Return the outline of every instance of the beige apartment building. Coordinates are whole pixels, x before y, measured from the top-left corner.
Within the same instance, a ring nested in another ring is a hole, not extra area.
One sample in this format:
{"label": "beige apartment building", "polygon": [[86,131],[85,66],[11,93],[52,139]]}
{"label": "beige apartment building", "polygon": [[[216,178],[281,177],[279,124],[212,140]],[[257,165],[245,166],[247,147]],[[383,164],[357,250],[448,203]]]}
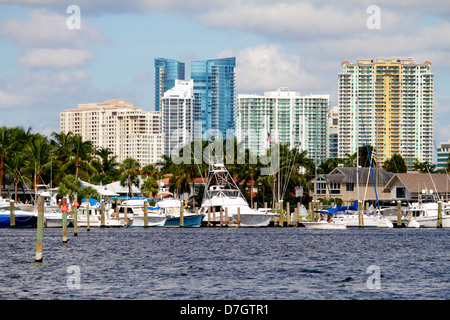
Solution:
{"label": "beige apartment building", "polygon": [[129,157],[136,159],[143,166],[149,164],[153,164],[159,161],[164,151],[164,145],[163,136],[160,132],[160,112],[156,111],[146,111],[128,102],[118,99],[114,99],[99,103],[82,103],[78,104],[78,108],[65,109],[60,112],[60,131],[65,133],[70,132],[81,135],[83,139],[92,141],[95,146],[107,148],[114,152],[117,155],[119,163]]}

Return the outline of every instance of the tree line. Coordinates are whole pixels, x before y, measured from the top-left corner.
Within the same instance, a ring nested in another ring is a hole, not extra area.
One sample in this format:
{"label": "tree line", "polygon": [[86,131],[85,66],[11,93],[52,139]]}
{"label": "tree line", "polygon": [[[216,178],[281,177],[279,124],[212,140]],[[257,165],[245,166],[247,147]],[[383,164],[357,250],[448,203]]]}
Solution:
{"label": "tree line", "polygon": [[[196,193],[188,200],[199,207],[203,194],[204,184],[195,185],[195,178],[206,178],[209,170],[208,164],[204,162],[197,164],[193,159],[187,163],[176,164],[171,156],[163,155],[160,162],[143,166],[134,158],[127,158],[121,164],[117,160],[117,155],[107,148],[97,147],[89,140],[83,140],[81,136],[70,132],[52,132],[48,137],[39,133],[32,133],[31,128],[11,127],[1,126],[0,131],[0,187],[3,191],[6,185],[14,185],[15,201],[17,201],[17,191],[20,187],[23,191],[30,185],[33,192],[37,184],[51,184],[60,188],[60,193],[72,196],[75,192],[84,197],[98,196],[93,188],[80,188],[80,179],[96,185],[118,181],[129,189],[129,195],[133,196],[133,186],[137,186],[143,196],[152,197],[158,192],[158,180],[169,177],[170,186],[169,190],[177,197],[193,189]],[[228,154],[226,148],[234,148],[233,159],[226,159],[225,164],[249,203],[257,202],[261,205],[265,202],[273,204],[277,197],[275,185],[283,184],[283,201],[295,204],[298,200],[295,196],[295,186],[302,186],[304,191],[303,203],[307,203],[311,199],[309,195],[315,190],[311,182],[316,174],[328,174],[338,166],[355,167],[357,153],[346,155],[344,159],[332,158],[316,162],[308,156],[307,151],[292,150],[286,145],[279,145],[280,159],[280,174],[276,176],[260,175],[261,168],[265,166],[259,159],[248,150],[245,150],[245,164],[239,164],[236,158],[238,148],[242,147],[235,139],[230,143],[223,142],[224,154]],[[398,154],[384,162],[383,167],[390,172],[398,173],[408,171],[404,159]],[[376,162],[367,155],[374,154],[373,146],[363,147],[359,151],[359,165],[368,168],[372,159],[372,166],[376,166]],[[434,171],[436,165],[416,162],[414,170],[425,172]],[[201,140],[202,151],[212,142]],[[195,141],[189,147],[194,151]],[[252,193],[252,188],[257,188],[258,192]],[[257,161],[250,161],[250,157],[255,157]]]}

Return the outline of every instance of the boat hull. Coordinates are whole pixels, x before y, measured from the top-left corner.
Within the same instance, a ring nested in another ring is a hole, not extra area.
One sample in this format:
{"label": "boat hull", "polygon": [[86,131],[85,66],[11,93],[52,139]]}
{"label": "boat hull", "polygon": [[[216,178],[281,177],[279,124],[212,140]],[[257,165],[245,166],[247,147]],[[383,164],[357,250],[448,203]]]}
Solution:
{"label": "boat hull", "polygon": [[[61,228],[62,226],[62,218],[49,218],[45,217],[45,222],[44,224],[46,228]],[[67,226],[70,226],[73,222],[73,218],[69,218],[68,216],[67,221]]]}
{"label": "boat hull", "polygon": [[[37,216],[32,214],[22,214],[16,213],[15,216],[15,227],[26,228],[32,228],[36,227],[37,223]],[[5,214],[0,214],[0,227],[10,227],[10,223],[11,219],[9,213]]]}
{"label": "boat hull", "polygon": [[[162,227],[165,225],[166,221],[167,218],[165,216],[157,215],[149,215],[148,218],[148,227]],[[133,222],[132,227],[144,227],[144,216],[136,216],[136,214],[133,218]]]}
{"label": "boat hull", "polygon": [[307,229],[322,230],[329,230],[346,229],[346,225],[342,223],[332,222],[320,221],[316,221],[318,222],[301,222]]}
{"label": "boat hull", "polygon": [[[416,220],[419,224],[421,228],[436,228],[437,226],[437,216],[432,216],[434,217],[426,217],[416,218]],[[450,228],[450,215],[444,215],[442,218],[442,228]]]}
{"label": "boat hull", "polygon": [[[203,214],[200,214],[196,215],[187,215],[183,217],[184,225],[182,226],[187,227],[200,227],[202,221],[204,216]],[[167,217],[164,227],[180,227],[180,217]]]}
{"label": "boat hull", "polygon": [[[270,223],[270,222],[275,215],[271,214],[262,213],[260,214],[254,214],[248,213],[250,214],[241,214],[240,217],[240,227],[267,227]],[[238,218],[236,214],[232,217],[237,221]]]}

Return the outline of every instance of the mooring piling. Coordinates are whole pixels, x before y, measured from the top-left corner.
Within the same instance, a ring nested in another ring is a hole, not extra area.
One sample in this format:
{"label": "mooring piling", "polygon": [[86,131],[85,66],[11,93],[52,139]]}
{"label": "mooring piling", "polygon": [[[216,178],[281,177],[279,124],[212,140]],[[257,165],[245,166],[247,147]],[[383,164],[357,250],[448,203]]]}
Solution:
{"label": "mooring piling", "polygon": [[37,229],[37,238],[35,256],[35,262],[42,262],[43,258],[43,229],[44,207],[44,199],[41,195],[38,198],[38,208]]}

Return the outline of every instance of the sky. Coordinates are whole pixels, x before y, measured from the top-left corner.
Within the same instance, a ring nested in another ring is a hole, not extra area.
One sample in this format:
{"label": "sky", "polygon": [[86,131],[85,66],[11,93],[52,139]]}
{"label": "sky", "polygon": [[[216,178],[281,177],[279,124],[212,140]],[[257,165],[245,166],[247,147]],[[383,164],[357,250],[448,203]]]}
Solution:
{"label": "sky", "polygon": [[[338,105],[338,77],[342,61],[354,62],[359,58],[412,58],[417,62],[431,61],[434,75],[434,138],[437,145],[450,139],[450,2],[446,0],[341,0],[337,1],[253,0],[150,0],[128,1],[106,0],[93,1],[37,0],[0,1],[0,126],[21,126],[46,135],[59,130],[59,112],[66,108],[76,108],[78,103],[101,102],[114,98],[122,99],[146,110],[154,110],[154,59],[159,57],[175,59],[186,63],[186,75],[189,79],[190,61],[236,56],[236,93],[261,93],[285,87],[303,94],[330,94],[331,106]],[[74,19],[77,12],[68,9],[72,4],[79,7],[79,20]]]}

